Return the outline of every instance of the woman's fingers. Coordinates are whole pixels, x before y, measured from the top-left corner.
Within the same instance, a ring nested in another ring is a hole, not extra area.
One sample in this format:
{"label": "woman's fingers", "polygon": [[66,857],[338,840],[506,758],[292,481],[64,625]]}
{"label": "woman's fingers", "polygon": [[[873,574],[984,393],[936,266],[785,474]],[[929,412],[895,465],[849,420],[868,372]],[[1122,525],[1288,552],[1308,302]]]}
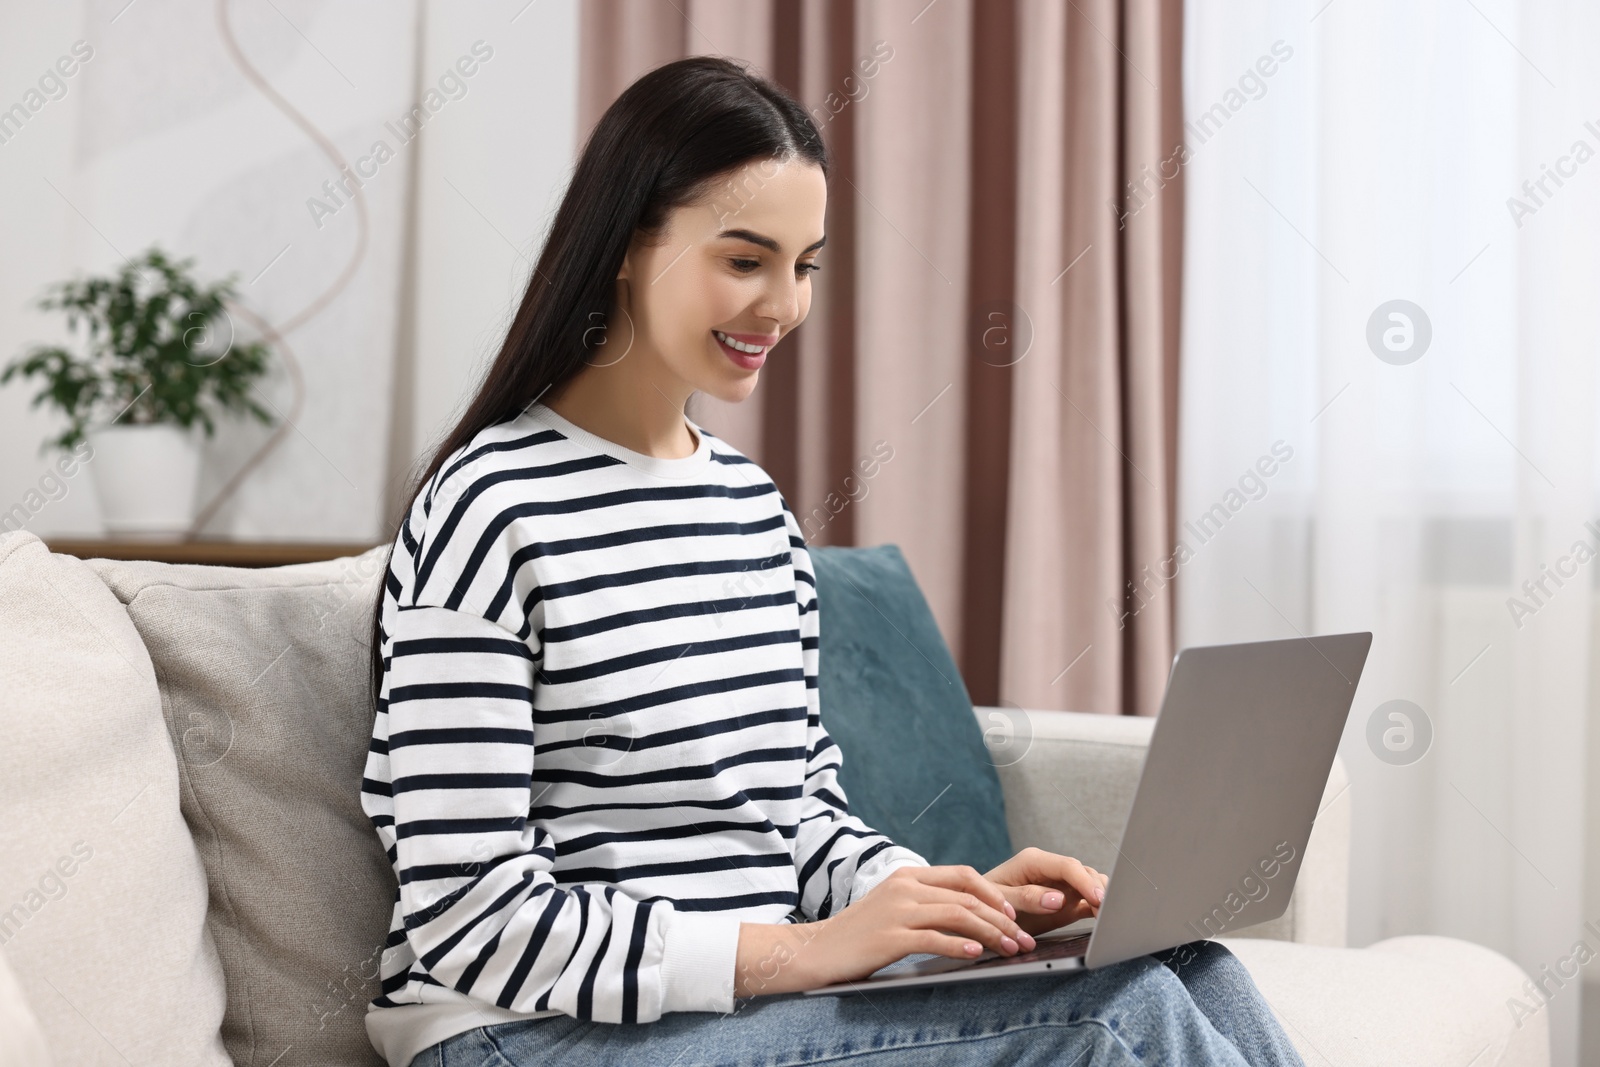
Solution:
{"label": "woman's fingers", "polygon": [[921,904],[911,925],[916,928],[944,931],[977,941],[999,955],[1011,955],[1034,947],[1033,938],[1014,923],[968,894],[945,890],[933,890],[940,895],[935,900]]}
{"label": "woman's fingers", "polygon": [[1030,849],[1018,854],[1015,871],[1007,872],[1018,880],[1007,893],[1020,914],[1047,916],[1054,925],[1062,925],[1097,915],[1109,880],[1106,876],[1071,857]]}
{"label": "woman's fingers", "polygon": [[1092,908],[1097,910],[1103,899],[1106,880],[1074,858],[1051,853],[1042,853],[1036,860],[1030,881],[1046,883],[1047,891],[1050,884],[1065,885],[1075,892]]}
{"label": "woman's fingers", "polygon": [[940,933],[934,930],[920,930],[915,932],[909,943],[908,953],[931,953],[949,957],[973,959],[982,954],[983,946],[979,941],[964,937]]}
{"label": "woman's fingers", "polygon": [[1097,908],[1103,899],[1103,882],[1079,861],[1071,857],[1056,857],[1060,861],[1056,866],[1059,872],[1059,879],[1067,883],[1082,896],[1084,900]]}
{"label": "woman's fingers", "polygon": [[[1032,949],[1035,945],[1032,934],[1023,929],[1010,914],[1000,912],[973,894],[962,890],[949,890],[938,887],[927,887],[927,892],[935,895],[929,903],[934,906],[958,907],[982,924],[977,931],[993,930],[993,935],[984,938],[984,943],[998,953],[1005,954]],[[1008,938],[1015,947],[1001,943],[1001,938]]]}
{"label": "woman's fingers", "polygon": [[925,884],[972,893],[985,903],[999,911],[1006,911],[1010,905],[1000,887],[969,866],[961,865],[946,865],[924,868],[917,871],[921,881]]}
{"label": "woman's fingers", "polygon": [[[961,909],[938,911],[909,925],[934,928],[969,937],[999,954],[1008,955],[1034,948],[1033,930],[1052,929],[1098,915],[1108,880],[1107,876],[1071,857],[1028,848],[991,874],[1007,878],[999,883],[967,866],[955,865],[903,869],[896,873],[910,878],[930,892],[916,895],[918,905]],[[1027,917],[1025,923],[1017,921],[1019,915]]]}
{"label": "woman's fingers", "polygon": [[[1033,937],[1016,922],[1014,909],[1006,899],[1003,890],[970,868],[956,866],[928,868],[919,872],[927,876],[919,880],[924,888],[919,903],[929,907],[957,908],[977,924],[965,923],[960,930],[976,937],[999,954],[1009,954],[1034,948]],[[1000,938],[1009,939],[1014,947],[1008,947]],[[941,912],[946,918],[953,912]]]}
{"label": "woman's fingers", "polygon": [[1048,885],[1030,884],[1013,888],[1014,899],[1017,903],[1017,910],[1030,913],[1050,915],[1060,913],[1066,902],[1066,894],[1059,889]]}

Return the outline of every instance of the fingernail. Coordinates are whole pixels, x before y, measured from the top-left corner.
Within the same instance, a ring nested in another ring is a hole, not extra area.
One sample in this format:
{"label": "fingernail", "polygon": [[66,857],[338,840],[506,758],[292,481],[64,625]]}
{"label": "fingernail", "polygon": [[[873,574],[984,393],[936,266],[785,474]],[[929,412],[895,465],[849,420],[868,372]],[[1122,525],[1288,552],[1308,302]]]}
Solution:
{"label": "fingernail", "polygon": [[1057,891],[1051,891],[1044,894],[1042,898],[1042,905],[1048,908],[1056,908],[1062,905],[1064,899],[1063,894]]}
{"label": "fingernail", "polygon": [[1096,887],[1095,892],[1097,902],[1103,902],[1105,893],[1104,886]]}
{"label": "fingernail", "polygon": [[1022,946],[1025,950],[1032,950],[1036,945],[1035,939],[1025,931],[1020,931],[1020,938]]}
{"label": "fingernail", "polygon": [[1004,909],[1008,918],[1015,919],[1016,915],[1014,908],[1009,901],[1004,901]]}
{"label": "fingernail", "polygon": [[979,943],[973,942],[966,942],[963,949],[970,955],[977,955],[981,953],[982,947]]}
{"label": "fingernail", "polygon": [[1018,946],[1017,942],[1008,936],[1003,935],[1001,941],[1002,945],[1008,953],[1014,953],[1018,951]]}

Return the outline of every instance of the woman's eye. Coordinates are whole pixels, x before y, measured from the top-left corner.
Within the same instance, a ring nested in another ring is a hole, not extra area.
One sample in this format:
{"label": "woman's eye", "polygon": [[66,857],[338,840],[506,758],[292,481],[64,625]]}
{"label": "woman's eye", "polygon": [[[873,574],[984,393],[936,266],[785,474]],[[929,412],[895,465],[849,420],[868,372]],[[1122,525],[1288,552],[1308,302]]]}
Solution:
{"label": "woman's eye", "polygon": [[[758,269],[761,265],[759,260],[749,259],[731,259],[730,262],[736,270],[742,273],[749,273]],[[796,264],[796,273],[803,277],[814,273],[822,269],[819,264],[813,263]]]}

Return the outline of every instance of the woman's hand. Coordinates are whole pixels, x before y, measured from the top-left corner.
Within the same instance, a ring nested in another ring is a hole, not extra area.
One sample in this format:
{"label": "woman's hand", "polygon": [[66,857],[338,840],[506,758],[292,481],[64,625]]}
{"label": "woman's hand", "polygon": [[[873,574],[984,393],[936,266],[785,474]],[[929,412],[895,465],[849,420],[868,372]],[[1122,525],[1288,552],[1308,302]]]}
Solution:
{"label": "woman's hand", "polygon": [[1017,916],[1019,925],[1030,934],[1040,934],[1098,914],[1108,877],[1070,857],[1028,847],[987,873],[984,878],[998,885]]}
{"label": "woman's hand", "polygon": [[968,959],[981,955],[985,947],[1004,957],[1034,948],[1034,939],[1018,923],[1001,887],[969,866],[900,867],[866,895],[827,919],[801,924],[742,924],[734,995],[739,996],[795,991],[864,978],[886,965],[916,952]]}

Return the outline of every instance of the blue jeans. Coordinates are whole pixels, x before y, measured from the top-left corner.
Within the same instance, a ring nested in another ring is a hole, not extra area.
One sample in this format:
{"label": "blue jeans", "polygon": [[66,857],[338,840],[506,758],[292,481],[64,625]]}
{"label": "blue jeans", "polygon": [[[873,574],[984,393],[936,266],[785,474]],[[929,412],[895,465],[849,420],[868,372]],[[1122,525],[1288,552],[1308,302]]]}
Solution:
{"label": "blue jeans", "polygon": [[456,1035],[416,1056],[411,1067],[597,1067],[610,1064],[685,1067],[766,1067],[845,1062],[866,1067],[920,1067],[925,1064],[1087,1067],[1105,1065],[1226,1065],[1230,1067],[1305,1067],[1243,966],[1222,944],[1201,941],[1095,970],[819,997],[791,994],[738,1000],[733,1013],[675,1012],[645,1024],[594,1023],[558,1016],[496,1024]]}

